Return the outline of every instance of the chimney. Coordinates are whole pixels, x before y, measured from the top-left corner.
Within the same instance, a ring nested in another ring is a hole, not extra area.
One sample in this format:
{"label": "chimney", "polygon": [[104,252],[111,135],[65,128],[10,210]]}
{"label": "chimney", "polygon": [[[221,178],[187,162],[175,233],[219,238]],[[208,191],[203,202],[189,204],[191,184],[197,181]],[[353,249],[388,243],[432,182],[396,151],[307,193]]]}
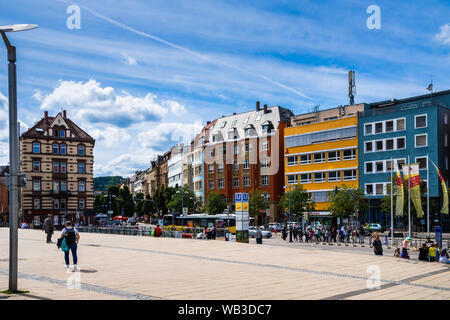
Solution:
{"label": "chimney", "polygon": [[63,110],[63,117],[65,120],[66,116],[66,110]]}
{"label": "chimney", "polygon": [[46,120],[48,120],[48,111],[44,111],[44,115]]}
{"label": "chimney", "polygon": [[212,121],[207,121],[207,125],[209,125],[211,122]]}
{"label": "chimney", "polygon": [[260,111],[260,101],[256,101],[256,111]]}
{"label": "chimney", "polygon": [[264,114],[266,114],[268,109],[267,108],[267,104],[264,104]]}

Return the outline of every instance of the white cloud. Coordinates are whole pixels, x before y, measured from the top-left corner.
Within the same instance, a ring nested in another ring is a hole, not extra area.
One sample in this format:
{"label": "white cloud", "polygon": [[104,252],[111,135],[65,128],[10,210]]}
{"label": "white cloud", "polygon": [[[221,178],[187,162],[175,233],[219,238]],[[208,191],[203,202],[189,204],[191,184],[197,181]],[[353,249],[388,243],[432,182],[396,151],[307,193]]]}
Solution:
{"label": "white cloud", "polygon": [[436,34],[434,37],[435,40],[441,43],[446,45],[450,44],[450,24],[446,24],[440,27],[440,33]]}
{"label": "white cloud", "polygon": [[129,55],[125,53],[122,53],[122,55],[124,59],[123,61],[127,64],[133,66],[137,65],[137,61],[136,58],[132,57]]}
{"label": "white cloud", "polygon": [[154,152],[144,153],[138,152],[140,153],[128,153],[120,155],[112,160],[104,164],[100,164],[94,163],[94,172],[95,176],[111,175],[128,176],[134,174],[136,170],[141,170],[148,167],[153,154],[154,155],[158,153]]}
{"label": "white cloud", "polygon": [[39,102],[41,102],[43,98],[41,92],[42,91],[38,89],[34,89],[34,95],[33,93],[32,97]]}
{"label": "white cloud", "polygon": [[184,105],[182,105],[175,101],[169,100],[165,102],[165,104],[169,109],[172,114],[177,115],[182,115],[186,113],[187,112]]}
{"label": "white cloud", "polygon": [[119,128],[110,126],[101,129],[97,128],[93,128],[89,130],[89,133],[97,142],[104,141],[104,144],[108,147],[113,147],[125,142],[131,141],[131,137],[129,134],[127,129]]}

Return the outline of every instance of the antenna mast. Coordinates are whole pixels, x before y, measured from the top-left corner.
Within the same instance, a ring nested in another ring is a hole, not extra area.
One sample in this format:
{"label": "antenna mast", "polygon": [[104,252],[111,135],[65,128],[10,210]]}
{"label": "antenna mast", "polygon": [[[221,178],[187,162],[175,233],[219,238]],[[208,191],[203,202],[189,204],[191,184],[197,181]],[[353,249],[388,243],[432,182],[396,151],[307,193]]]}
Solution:
{"label": "antenna mast", "polygon": [[355,75],[355,71],[352,70],[348,72],[349,91],[349,93],[348,95],[350,99],[350,105],[354,105],[354,98],[356,94]]}

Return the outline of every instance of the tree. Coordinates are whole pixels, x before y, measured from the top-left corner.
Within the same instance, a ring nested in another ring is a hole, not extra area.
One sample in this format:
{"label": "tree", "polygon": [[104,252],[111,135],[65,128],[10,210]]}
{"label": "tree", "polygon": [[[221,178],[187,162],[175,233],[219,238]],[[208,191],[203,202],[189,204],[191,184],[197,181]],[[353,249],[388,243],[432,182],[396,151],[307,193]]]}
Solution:
{"label": "tree", "polygon": [[103,193],[96,195],[94,201],[94,208],[96,213],[102,213],[100,212],[106,213],[104,212],[105,204],[105,197]]}
{"label": "tree", "polygon": [[227,207],[226,202],[225,204],[222,200],[222,194],[218,192],[214,191],[210,191],[208,197],[206,206],[206,210],[208,213],[213,215],[223,213],[223,212]]}
{"label": "tree", "polygon": [[355,213],[355,200],[356,202],[356,207],[357,211],[366,211],[367,207],[367,200],[361,190],[357,188],[351,188],[343,184],[336,192],[332,191],[328,193],[331,204],[329,207],[329,209],[335,216],[343,218],[347,218]]}
{"label": "tree", "polygon": [[[315,204],[311,197],[311,196],[301,184],[298,184],[294,186],[291,185],[291,191],[285,191],[283,195],[281,196],[280,201],[280,205],[284,212],[290,208],[292,215],[297,218],[302,218],[304,212],[310,212],[315,210]],[[290,207],[289,204],[289,196],[290,198]]]}
{"label": "tree", "polygon": [[269,203],[264,195],[265,195],[265,193],[258,189],[254,190],[249,192],[249,212],[250,216],[254,217],[259,220],[260,223],[261,221],[261,211],[267,209],[269,205]]}
{"label": "tree", "polygon": [[113,209],[114,207],[114,213],[117,214],[127,216],[132,216],[134,212],[135,206],[132,195],[127,186],[125,186],[119,190],[119,194],[114,200]]}
{"label": "tree", "polygon": [[144,197],[144,194],[142,193],[137,193],[134,199],[135,203],[135,211],[139,217],[140,216],[144,214],[143,212],[144,210],[145,201],[143,201]]}
{"label": "tree", "polygon": [[194,192],[185,187],[182,188],[177,188],[170,201],[168,204],[168,209],[172,212],[176,212],[181,213],[182,211],[182,206],[187,207],[189,212],[195,212],[197,205],[196,197],[195,196]]}

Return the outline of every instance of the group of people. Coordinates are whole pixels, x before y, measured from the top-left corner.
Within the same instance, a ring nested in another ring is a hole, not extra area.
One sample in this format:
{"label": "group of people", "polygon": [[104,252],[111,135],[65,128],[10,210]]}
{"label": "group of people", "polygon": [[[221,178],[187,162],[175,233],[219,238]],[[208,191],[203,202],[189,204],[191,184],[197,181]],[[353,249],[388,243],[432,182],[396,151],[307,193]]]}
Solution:
{"label": "group of people", "polygon": [[213,224],[210,228],[205,227],[203,233],[202,232],[201,237],[202,239],[215,240],[216,238],[216,228]]}
{"label": "group of people", "polygon": [[414,248],[415,251],[419,251],[419,260],[433,262],[437,262],[449,264],[449,256],[447,250],[444,248],[440,248],[438,243],[433,243],[429,237],[427,237],[427,240],[418,248]]}

